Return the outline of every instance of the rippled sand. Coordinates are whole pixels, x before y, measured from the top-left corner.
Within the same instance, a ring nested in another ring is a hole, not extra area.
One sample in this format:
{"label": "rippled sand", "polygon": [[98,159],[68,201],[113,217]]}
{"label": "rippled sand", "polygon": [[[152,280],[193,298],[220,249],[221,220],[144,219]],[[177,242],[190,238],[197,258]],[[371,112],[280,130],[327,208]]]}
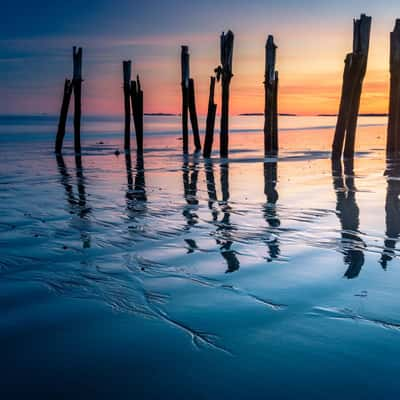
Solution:
{"label": "rippled sand", "polygon": [[104,397],[179,398],[393,398],[398,391],[397,374],[400,333],[400,265],[396,245],[400,230],[400,183],[398,167],[386,165],[384,158],[385,121],[362,124],[358,132],[357,158],[354,164],[332,165],[329,156],[333,130],[323,117],[296,127],[296,120],[286,119],[280,138],[282,149],[279,160],[263,159],[262,134],[254,127],[261,121],[246,117],[234,119],[230,160],[220,160],[216,152],[210,162],[197,155],[182,158],[177,119],[170,120],[164,132],[159,126],[146,139],[145,159],[114,153],[121,148],[121,137],[108,122],[98,122],[93,133],[85,138],[82,158],[73,156],[71,142],[67,141],[64,157],[54,157],[52,143],[46,135],[36,137],[34,127],[26,138],[14,127],[1,126],[0,193],[0,319],[1,376],[5,379],[0,392]]}

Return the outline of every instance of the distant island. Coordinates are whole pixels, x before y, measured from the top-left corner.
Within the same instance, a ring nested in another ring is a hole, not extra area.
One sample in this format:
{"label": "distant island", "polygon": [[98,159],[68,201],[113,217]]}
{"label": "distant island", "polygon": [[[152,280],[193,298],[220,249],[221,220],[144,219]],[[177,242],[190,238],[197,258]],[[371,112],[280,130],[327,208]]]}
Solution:
{"label": "distant island", "polygon": [[[240,116],[264,116],[264,113],[242,113],[240,114],[238,115]],[[281,113],[277,114],[280,116],[297,116],[297,114]]]}
{"label": "distant island", "polygon": [[[361,113],[357,115],[361,117],[385,117],[389,115],[386,113]],[[339,115],[337,114],[319,114],[316,116],[323,117],[336,117]]]}
{"label": "distant island", "polygon": [[179,114],[167,113],[163,113],[159,112],[161,113],[144,113],[145,116],[176,116]]}

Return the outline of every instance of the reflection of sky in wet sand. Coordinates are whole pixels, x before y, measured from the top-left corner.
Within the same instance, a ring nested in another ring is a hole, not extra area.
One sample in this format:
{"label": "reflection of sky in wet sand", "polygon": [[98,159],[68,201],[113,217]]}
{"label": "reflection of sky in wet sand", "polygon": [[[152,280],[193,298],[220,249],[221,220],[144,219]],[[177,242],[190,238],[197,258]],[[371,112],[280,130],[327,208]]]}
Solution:
{"label": "reflection of sky in wet sand", "polygon": [[[354,345],[354,340],[363,334],[363,343],[377,352],[394,350],[398,339],[398,284],[400,277],[397,243],[399,210],[396,169],[384,173],[384,127],[364,127],[359,132],[359,155],[352,168],[332,166],[329,155],[332,130],[286,131],[281,134],[282,153],[279,160],[263,160],[262,135],[255,133],[231,135],[232,155],[229,162],[207,161],[195,155],[184,158],[180,153],[181,142],[174,135],[147,137],[144,159],[113,153],[120,145],[120,137],[111,137],[102,144],[87,143],[82,159],[73,157],[69,141],[64,157],[55,158],[47,141],[16,144],[12,152],[2,143],[0,210],[0,274],[7,302],[1,308],[14,318],[20,313],[12,304],[19,295],[35,309],[40,304],[27,287],[36,284],[47,302],[66,302],[72,316],[77,313],[76,307],[94,303],[102,307],[100,313],[128,332],[133,327],[144,334],[139,340],[148,349],[135,354],[141,359],[152,352],[152,331],[159,334],[157,350],[161,355],[171,345],[164,342],[163,335],[174,341],[202,371],[199,375],[208,380],[208,360],[233,354],[236,361],[224,359],[220,372],[222,376],[238,362],[246,364],[252,373],[242,371],[242,380],[261,388],[260,373],[266,371],[279,383],[277,375],[292,369],[280,360],[295,351],[294,362],[301,368],[315,373],[313,366],[306,363],[307,356],[316,364],[325,365],[334,357],[336,365],[347,367],[347,361],[334,355],[346,350],[356,365],[371,362],[369,353]],[[26,329],[36,338],[35,321],[30,319],[26,325],[6,329],[14,335],[23,335]],[[123,360],[130,353],[127,363],[136,368],[135,356],[125,349],[114,356]],[[179,352],[174,352],[176,368],[181,370],[186,362]],[[55,306],[43,319],[49,321],[58,310]],[[354,379],[362,381],[362,372],[355,372]],[[385,360],[387,366],[394,366],[395,360]],[[265,363],[267,354],[275,368]],[[111,327],[104,327],[113,336]]]}

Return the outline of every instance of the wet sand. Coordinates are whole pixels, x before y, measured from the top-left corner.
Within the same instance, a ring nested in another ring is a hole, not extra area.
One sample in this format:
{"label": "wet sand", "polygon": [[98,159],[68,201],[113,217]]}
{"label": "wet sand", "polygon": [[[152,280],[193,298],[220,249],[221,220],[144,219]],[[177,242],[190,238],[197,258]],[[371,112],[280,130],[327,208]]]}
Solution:
{"label": "wet sand", "polygon": [[400,335],[399,264],[397,241],[400,231],[400,175],[395,167],[387,169],[384,155],[386,118],[360,119],[357,141],[357,158],[354,165],[332,165],[329,156],[333,131],[331,119],[282,117],[280,143],[282,150],[278,160],[263,158],[260,117],[239,117],[233,118],[229,160],[219,160],[217,150],[209,162],[196,155],[183,158],[177,117],[148,118],[144,159],[115,153],[123,141],[115,120],[88,121],[82,157],[74,157],[69,138],[63,158],[53,155],[51,120],[0,121],[0,250],[0,333],[2,389],[4,393],[59,396],[159,398],[361,398],[394,397],[399,388],[397,377]]}

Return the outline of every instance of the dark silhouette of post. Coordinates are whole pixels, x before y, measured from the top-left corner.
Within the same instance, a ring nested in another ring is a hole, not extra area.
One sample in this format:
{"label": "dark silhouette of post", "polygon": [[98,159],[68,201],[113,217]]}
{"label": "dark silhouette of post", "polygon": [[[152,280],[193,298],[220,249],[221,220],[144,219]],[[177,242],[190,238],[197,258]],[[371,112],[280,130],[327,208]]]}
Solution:
{"label": "dark silhouette of post", "polygon": [[188,154],[189,150],[188,121],[189,115],[194,139],[195,149],[196,152],[201,150],[201,146],[195,100],[195,91],[194,80],[190,78],[190,58],[188,46],[181,46],[181,78],[182,100],[182,128],[183,150],[183,154]]}
{"label": "dark silhouette of post", "polygon": [[210,88],[208,105],[208,109],[206,123],[206,128],[203,155],[204,158],[209,158],[211,155],[213,142],[214,132],[215,121],[217,105],[214,103],[215,83],[216,77],[210,77]]}
{"label": "dark silhouette of post", "polygon": [[195,95],[194,80],[190,78],[189,81],[189,97],[188,101],[189,111],[195,146],[195,151],[200,151],[201,149],[201,145],[199,131],[197,114],[196,109],[195,99]]}
{"label": "dark silhouette of post", "polygon": [[137,154],[142,155],[143,153],[143,137],[144,125],[143,120],[144,116],[143,103],[143,90],[142,92],[139,76],[137,76],[136,81],[131,81],[130,91],[132,108],[133,117],[135,129],[137,149]]}
{"label": "dark silhouette of post", "polygon": [[344,261],[348,267],[344,275],[348,279],[356,278],[359,274],[364,263],[364,254],[362,248],[366,247],[359,235],[359,209],[356,200],[356,189],[354,183],[353,160],[347,158],[344,162],[344,177],[343,175],[341,161],[334,158],[332,161],[332,172],[333,184],[337,200],[336,209],[341,225],[342,232],[341,234],[342,238],[341,242],[343,247]]}
{"label": "dark silhouette of post", "polygon": [[341,158],[343,152],[344,158],[353,158],[354,154],[355,136],[363,81],[365,76],[367,65],[369,47],[371,23],[371,17],[361,14],[360,19],[354,20],[353,39],[353,52],[346,55],[345,62],[341,98],[337,122],[332,149],[332,158],[335,159]]}
{"label": "dark silhouette of post", "polygon": [[181,77],[182,99],[182,129],[183,149],[183,153],[187,154],[189,150],[188,131],[188,126],[189,88],[190,71],[189,60],[189,50],[188,46],[181,46]]}
{"label": "dark silhouette of post", "polygon": [[230,30],[226,33],[222,33],[220,40],[221,54],[221,63],[220,70],[222,90],[221,120],[220,131],[220,154],[221,158],[228,158],[229,140],[228,136],[229,134],[229,92],[231,79],[233,75],[232,72],[232,63],[233,51],[234,35]]}
{"label": "dark silhouette of post", "polygon": [[389,109],[387,139],[387,147],[386,149],[388,157],[396,157],[399,155],[400,147],[400,19],[397,18],[393,32],[390,35],[390,86]]}
{"label": "dark silhouette of post", "polygon": [[57,154],[61,154],[63,142],[65,136],[67,116],[68,116],[68,111],[73,88],[71,80],[65,79],[62,104],[60,114],[55,146],[55,151]]}
{"label": "dark silhouette of post", "polygon": [[[276,204],[279,197],[278,193],[276,189],[277,179],[277,162],[264,162],[264,192],[267,201],[263,209],[264,213],[264,217],[269,227],[273,230],[280,226],[280,221],[277,215],[276,208]],[[270,240],[268,240],[267,243],[269,250],[269,254],[268,261],[271,261],[279,257],[280,252],[278,236]]]}
{"label": "dark silhouette of post", "polygon": [[76,154],[81,152],[80,132],[81,126],[81,101],[82,79],[82,49],[80,46],[78,50],[74,45],[73,50],[73,78],[74,100],[74,146]]}
{"label": "dark silhouette of post", "polygon": [[130,94],[131,70],[131,61],[130,60],[126,61],[123,61],[123,82],[124,104],[124,151],[130,151],[130,146],[131,124],[131,117]]}
{"label": "dark silhouette of post", "polygon": [[278,126],[278,95],[279,79],[279,75],[277,70],[275,73],[274,95],[273,111],[272,130],[273,133],[272,138],[272,150],[275,155],[277,155],[279,150]]}
{"label": "dark silhouette of post", "polygon": [[387,269],[387,265],[395,256],[395,248],[400,236],[400,165],[399,160],[397,160],[388,164],[386,172],[387,178],[387,187],[385,209],[386,216],[385,220],[386,224],[386,233],[384,243],[384,249],[381,258],[380,263],[383,269]]}
{"label": "dark silhouette of post", "polygon": [[278,96],[278,73],[275,69],[276,59],[276,46],[272,35],[269,35],[266,44],[265,73],[265,78],[264,82],[265,90],[264,128],[264,152],[265,156],[272,155],[276,155],[278,151],[278,119],[277,114],[278,110],[277,106]]}

